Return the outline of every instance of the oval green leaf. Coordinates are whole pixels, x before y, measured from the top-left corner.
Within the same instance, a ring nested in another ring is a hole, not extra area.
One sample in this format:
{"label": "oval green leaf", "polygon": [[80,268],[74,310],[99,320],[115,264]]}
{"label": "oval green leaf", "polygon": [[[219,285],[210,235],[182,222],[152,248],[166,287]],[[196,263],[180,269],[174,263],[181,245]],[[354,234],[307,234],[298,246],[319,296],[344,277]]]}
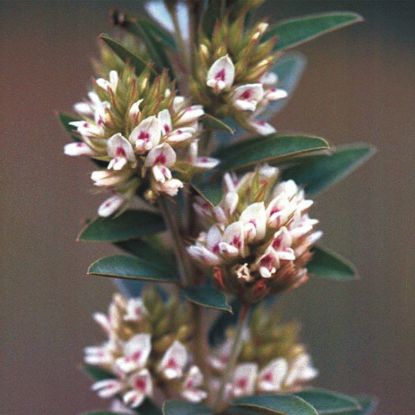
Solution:
{"label": "oval green leaf", "polygon": [[335,392],[318,388],[310,388],[297,393],[295,395],[303,399],[317,409],[318,413],[321,415],[326,415],[343,414],[344,412],[361,409],[359,402],[354,398]]}
{"label": "oval green leaf", "polygon": [[349,281],[357,278],[357,272],[354,266],[350,262],[339,255],[325,248],[319,247],[314,247],[312,250],[313,256],[307,267],[309,273],[315,276],[327,279],[341,281]]}
{"label": "oval green leaf", "polygon": [[115,255],[99,259],[89,266],[87,273],[89,275],[97,275],[107,277],[130,279],[158,282],[169,282],[173,283],[178,281],[178,276],[174,270],[162,268],[159,261],[156,265],[140,258],[129,256],[119,255]]}
{"label": "oval green leaf", "polygon": [[204,307],[222,310],[232,313],[232,309],[228,302],[224,293],[213,287],[209,286],[198,286],[194,287],[185,288],[184,291],[186,297],[189,301],[201,306]]}
{"label": "oval green leaf", "polygon": [[213,156],[221,160],[218,170],[222,172],[239,169],[254,165],[258,163],[274,162],[307,153],[325,150],[329,148],[327,141],[322,138],[313,136],[272,134],[267,136],[259,136],[222,148]]}
{"label": "oval green leaf", "polygon": [[162,411],[164,415],[210,415],[214,413],[207,407],[205,405],[187,402],[174,400],[170,400],[164,402]]}
{"label": "oval green leaf", "polygon": [[255,408],[269,411],[275,414],[282,415],[319,415],[316,409],[311,405],[298,396],[290,395],[257,395],[255,396],[245,397],[237,399],[231,404],[234,406],[238,406]]}
{"label": "oval green leaf", "polygon": [[331,12],[329,13],[316,14],[284,20],[272,26],[266,33],[264,37],[269,38],[275,35],[278,39],[274,50],[280,51],[288,49],[311,40],[322,35],[364,20],[359,14],[351,12]]}
{"label": "oval green leaf", "polygon": [[155,213],[143,210],[128,210],[117,217],[101,218],[99,217],[87,224],[81,231],[78,237],[78,241],[109,242],[118,242],[125,241],[161,232],[165,230],[165,225],[161,216]]}
{"label": "oval green leaf", "polygon": [[149,68],[153,73],[157,73],[148,64],[144,59],[137,55],[132,52],[126,48],[119,42],[113,39],[107,34],[101,34],[100,37],[111,49],[121,60],[133,66],[137,75],[139,75],[144,69]]}
{"label": "oval green leaf", "polygon": [[306,157],[297,164],[284,170],[282,176],[283,180],[291,179],[303,187],[308,195],[315,195],[323,191],[349,175],[372,156],[375,152],[375,148],[367,144],[352,144],[335,149],[331,154],[325,155],[317,155]]}

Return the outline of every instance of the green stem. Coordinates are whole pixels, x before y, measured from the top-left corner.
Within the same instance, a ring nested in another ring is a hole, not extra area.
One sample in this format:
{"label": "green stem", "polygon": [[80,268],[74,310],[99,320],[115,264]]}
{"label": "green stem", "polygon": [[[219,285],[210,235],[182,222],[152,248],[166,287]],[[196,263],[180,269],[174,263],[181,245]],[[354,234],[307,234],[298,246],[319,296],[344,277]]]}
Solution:
{"label": "green stem", "polygon": [[243,305],[240,312],[233,341],[229,358],[223,374],[217,395],[216,399],[213,406],[214,411],[218,412],[222,410],[222,405],[224,397],[226,386],[230,380],[235,368],[242,346],[242,335],[247,324],[248,320],[249,306],[247,305]]}

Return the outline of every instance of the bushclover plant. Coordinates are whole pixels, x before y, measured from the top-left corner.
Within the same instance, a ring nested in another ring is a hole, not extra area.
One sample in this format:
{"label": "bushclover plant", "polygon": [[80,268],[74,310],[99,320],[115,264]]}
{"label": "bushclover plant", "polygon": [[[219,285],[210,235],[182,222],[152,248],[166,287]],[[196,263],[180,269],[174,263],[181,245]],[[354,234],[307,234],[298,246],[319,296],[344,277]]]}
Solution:
{"label": "bushclover plant", "polygon": [[318,14],[273,23],[254,17],[263,0],[166,0],[146,3],[147,16],[131,16],[120,11],[111,12],[115,35],[101,34],[99,58],[94,62],[96,75],[84,100],[74,105],[74,115],[61,114],[60,119],[73,140],[64,147],[65,155],[86,157],[96,163],[90,177],[97,190],[107,195],[98,208],[98,217],[87,222],[78,240],[112,243],[124,253],[95,260],[87,274],[114,278],[121,293],[115,293],[107,312],[93,314],[106,335],[102,344],[85,348],[84,369],[94,380],[92,388],[101,397],[109,400],[112,409],[94,414],[193,415],[212,414],[369,415],[375,406],[373,398],[350,396],[310,386],[318,374],[306,346],[300,342],[298,324],[280,322],[275,300],[316,277],[342,281],[355,279],[356,271],[349,262],[318,244],[323,234],[312,208],[314,196],[349,174],[373,154],[373,147],[360,143],[337,148],[321,137],[277,132],[272,120],[291,96],[306,65],[304,56],[289,49],[321,35],[363,20],[358,14],[346,12]]}

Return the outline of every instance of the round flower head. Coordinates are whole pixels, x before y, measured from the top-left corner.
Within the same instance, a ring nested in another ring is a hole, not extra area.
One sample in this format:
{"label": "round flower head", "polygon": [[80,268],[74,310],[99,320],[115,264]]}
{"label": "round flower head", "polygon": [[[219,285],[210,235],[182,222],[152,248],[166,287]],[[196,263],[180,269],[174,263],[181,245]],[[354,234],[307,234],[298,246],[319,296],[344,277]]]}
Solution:
{"label": "round flower head", "polygon": [[[228,399],[255,394],[277,393],[282,392],[287,393],[300,390],[306,384],[317,376],[318,372],[312,365],[311,358],[302,344],[298,342],[298,326],[292,323],[282,324],[272,315],[262,307],[258,307],[254,312],[249,326],[243,334],[241,349],[236,365],[226,389]],[[213,390],[218,382],[217,378],[221,376],[228,362],[233,337],[233,333],[228,333],[224,343],[217,347],[209,358],[209,362],[214,374],[213,383]]]}
{"label": "round flower head", "polygon": [[203,383],[203,377],[198,367],[192,364],[188,346],[191,335],[190,316],[187,308],[179,304],[175,298],[165,304],[155,290],[147,290],[141,298],[132,298],[128,300],[119,294],[115,294],[107,314],[95,313],[94,318],[106,333],[107,339],[103,344],[85,348],[85,364],[98,367],[109,376],[91,385],[101,398],[110,398],[121,397],[123,404],[131,408],[139,407],[147,397],[153,396],[156,388],[174,393],[186,400],[198,402],[206,398],[206,393],[201,387]]}
{"label": "round flower head", "polygon": [[288,95],[284,90],[277,88],[278,76],[270,70],[278,56],[272,51],[275,43],[274,39],[264,39],[264,35],[269,25],[264,22],[257,24],[250,30],[246,30],[244,26],[245,22],[244,13],[241,13],[241,17],[232,22],[226,19],[217,24],[211,37],[205,34],[201,35],[200,45],[196,55],[197,63],[191,86],[192,93],[197,101],[204,105],[208,112],[219,117],[231,116],[244,128],[262,135],[272,134],[276,131],[274,127],[260,119],[260,114],[265,109],[269,102],[284,98]]}
{"label": "round flower head", "polygon": [[194,207],[206,229],[188,249],[189,254],[196,260],[207,268],[211,268],[217,283],[226,292],[236,295],[244,302],[253,303],[258,301],[268,294],[294,288],[305,282],[308,278],[306,265],[311,258],[310,248],[322,233],[313,229],[318,221],[309,217],[308,212],[313,202],[304,198],[304,193],[292,180],[277,182],[278,169],[268,166],[264,166],[239,178],[228,174],[224,177],[225,193],[220,205],[212,207],[202,199],[197,201]]}
{"label": "round flower head", "polygon": [[205,113],[201,105],[190,105],[185,98],[174,93],[174,85],[170,82],[166,72],[155,78],[147,69],[138,76],[126,65],[121,73],[111,70],[106,77],[96,79],[87,100],[75,105],[75,110],[82,119],[70,123],[79,136],[79,140],[65,146],[65,154],[72,156],[87,156],[99,161],[99,165],[106,168],[92,172],[91,179],[98,188],[111,192],[112,196],[103,203],[98,210],[99,216],[108,216],[125,207],[129,200],[137,193],[153,203],[160,194],[175,196],[184,183],[197,171],[208,169],[216,165],[216,160],[197,156],[197,145],[199,134],[199,119]]}

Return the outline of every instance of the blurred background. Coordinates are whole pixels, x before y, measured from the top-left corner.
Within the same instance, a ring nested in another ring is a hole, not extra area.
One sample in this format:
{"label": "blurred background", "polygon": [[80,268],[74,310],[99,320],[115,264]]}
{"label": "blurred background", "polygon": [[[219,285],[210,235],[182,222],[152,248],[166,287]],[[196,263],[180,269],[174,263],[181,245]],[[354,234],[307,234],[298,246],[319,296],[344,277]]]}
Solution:
{"label": "blurred background", "polygon": [[[369,141],[378,147],[378,154],[366,165],[337,187],[319,197],[314,217],[320,217],[325,234],[324,243],[352,260],[360,270],[361,280],[348,284],[314,280],[285,300],[285,316],[304,322],[303,339],[308,344],[321,374],[317,385],[349,393],[370,393],[380,397],[379,415],[415,415],[415,344],[414,211],[415,119],[414,115],[415,81],[415,1],[314,1],[272,0],[262,12],[273,19],[331,10],[349,10],[359,12],[366,18],[366,22],[326,36],[299,48],[309,59],[308,68],[290,105],[274,120],[279,130],[302,131],[319,135],[339,144],[355,141]],[[94,310],[105,310],[113,291],[111,281],[97,277],[84,277],[90,261],[114,251],[111,247],[75,243],[75,239],[83,219],[94,215],[100,198],[90,195],[90,163],[64,157],[62,149],[67,137],[56,120],[55,111],[67,110],[84,95],[91,75],[90,57],[96,55],[96,35],[111,30],[107,17],[108,10],[115,7],[133,12],[141,9],[142,1],[4,1],[0,2],[1,189],[1,278],[0,415],[68,415],[103,406],[89,390],[90,381],[78,370],[83,348],[103,338],[90,316]]]}

